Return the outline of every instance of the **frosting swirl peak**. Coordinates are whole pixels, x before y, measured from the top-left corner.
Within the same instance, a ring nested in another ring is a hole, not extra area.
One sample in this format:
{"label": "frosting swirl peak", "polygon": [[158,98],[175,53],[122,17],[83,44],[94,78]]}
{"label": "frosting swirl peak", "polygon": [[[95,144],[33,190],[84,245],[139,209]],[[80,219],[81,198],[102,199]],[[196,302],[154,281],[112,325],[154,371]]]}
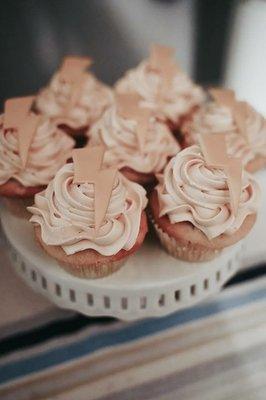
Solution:
{"label": "frosting swirl peak", "polygon": [[232,111],[227,107],[212,101],[203,105],[195,112],[191,118],[183,123],[182,130],[187,145],[198,143],[199,136],[203,134],[222,133],[227,133],[226,137],[228,152],[229,156],[239,157],[241,158],[245,166],[258,155],[261,156],[266,157],[266,125],[264,117],[250,106],[247,109],[247,114],[245,119],[246,131],[246,135],[241,134],[237,128]]}
{"label": "frosting swirl peak", "polygon": [[16,180],[26,187],[47,185],[54,176],[57,171],[65,162],[69,156],[74,144],[74,140],[60,130],[48,119],[42,119],[40,125],[38,126],[29,149],[28,158],[25,168],[23,167],[21,158],[19,154],[19,149],[18,136],[16,131],[11,129],[5,130],[1,119],[0,123],[0,184],[2,185],[12,178]]}
{"label": "frosting swirl peak", "polygon": [[89,132],[90,140],[90,144],[95,145],[100,144],[104,145],[106,149],[104,158],[106,165],[115,166],[119,169],[125,167],[129,167],[138,172],[145,173],[157,173],[162,171],[169,158],[177,153],[180,149],[178,144],[167,127],[162,123],[158,121],[153,117],[150,118],[149,130],[145,138],[143,149],[140,148],[136,132],[137,126],[137,121],[133,119],[128,119],[120,116],[117,110],[117,105],[114,105],[108,109],[97,123],[95,123]]}
{"label": "frosting swirl peak", "polygon": [[93,123],[101,116],[103,112],[113,101],[113,97],[112,90],[107,86],[100,82],[90,73],[85,74],[87,77],[81,89],[81,92],[77,101],[72,107],[68,108],[73,88],[71,84],[62,80],[59,73],[56,73],[53,77],[48,87],[41,90],[36,100],[36,106],[39,112],[52,118],[59,124],[65,124],[75,129],[89,125]]}
{"label": "frosting swirl peak", "polygon": [[175,123],[177,123],[181,117],[190,111],[194,107],[203,102],[205,96],[201,88],[193,83],[184,73],[179,72],[175,74],[172,80],[172,83],[167,90],[161,90],[163,81],[163,77],[161,71],[155,70],[150,67],[149,61],[143,61],[134,69],[128,71],[116,84],[115,88],[118,93],[136,92],[141,96],[142,100],[141,104],[145,107],[149,108],[157,112],[159,117],[163,120],[169,120]]}

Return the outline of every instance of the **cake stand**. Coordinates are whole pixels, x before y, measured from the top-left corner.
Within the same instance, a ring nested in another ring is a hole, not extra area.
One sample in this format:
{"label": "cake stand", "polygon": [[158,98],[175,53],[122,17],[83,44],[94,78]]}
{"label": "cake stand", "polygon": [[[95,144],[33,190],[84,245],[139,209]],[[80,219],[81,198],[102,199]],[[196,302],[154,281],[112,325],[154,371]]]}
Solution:
{"label": "cake stand", "polygon": [[59,267],[56,262],[44,253],[35,242],[34,238],[33,229],[30,223],[12,216],[8,211],[3,210],[1,214],[2,224],[7,240],[12,263],[17,272],[29,286],[49,299],[60,307],[74,310],[89,316],[110,316],[125,320],[132,320],[141,318],[162,316],[192,305],[219,291],[226,281],[232,277],[239,267],[242,248],[242,242],[224,251],[213,261],[202,263],[191,263],[179,261],[166,254],[162,249],[156,238],[149,238],[138,252],[130,258],[126,265],[109,277],[95,280],[80,279],[69,274]]}
{"label": "cake stand", "polygon": [[259,184],[261,189],[261,203],[258,212],[257,220],[255,226],[247,237],[245,241],[242,260],[241,264],[241,268],[248,268],[262,263],[266,264],[266,246],[265,242],[266,234],[266,170],[258,172],[254,175]]}

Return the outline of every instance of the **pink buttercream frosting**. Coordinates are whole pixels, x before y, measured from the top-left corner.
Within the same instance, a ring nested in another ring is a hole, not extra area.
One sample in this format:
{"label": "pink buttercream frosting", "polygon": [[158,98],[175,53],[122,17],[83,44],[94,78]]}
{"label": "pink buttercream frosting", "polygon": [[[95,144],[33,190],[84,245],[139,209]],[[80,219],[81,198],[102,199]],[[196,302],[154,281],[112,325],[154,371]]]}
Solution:
{"label": "pink buttercream frosting", "polygon": [[188,221],[203,232],[210,240],[222,234],[226,234],[231,235],[238,230],[247,216],[257,212],[260,194],[258,185],[251,175],[244,171],[242,178],[242,190],[238,210],[236,215],[232,212],[230,204],[230,195],[227,177],[224,170],[207,166],[199,145],[194,145],[182,151],[172,158],[165,169],[163,176],[160,177],[160,182],[157,187],[160,209],[160,216],[168,215],[170,222],[174,224],[179,222]]}
{"label": "pink buttercream frosting", "polygon": [[41,226],[41,237],[45,244],[62,246],[65,253],[69,255],[83,250],[92,249],[103,255],[108,256],[118,253],[121,249],[130,250],[136,242],[139,232],[142,212],[146,206],[147,202],[145,190],[139,185],[128,180],[118,172],[114,184],[105,218],[97,233],[94,227],[95,216],[94,195],[94,185],[89,183],[73,184],[74,170],[73,164],[69,163],[63,166],[57,173],[55,177],[49,184],[46,190],[36,195],[34,206],[27,208],[33,215],[30,221]]}
{"label": "pink buttercream frosting", "polygon": [[28,158],[25,168],[23,168],[21,158],[19,154],[19,149],[18,136],[16,130],[4,130],[3,125],[3,115],[0,122],[0,185],[4,184],[11,178],[16,180],[26,187],[47,185],[54,176],[57,171],[65,162],[70,155],[71,151],[74,146],[74,140],[60,130],[48,119],[42,118],[34,136],[29,149]]}
{"label": "pink buttercream frosting", "polygon": [[174,123],[178,123],[181,117],[188,113],[196,106],[200,104],[204,101],[205,97],[203,90],[189,79],[187,75],[179,71],[175,75],[172,80],[170,87],[166,90],[161,91],[163,79],[162,72],[151,69],[150,67],[149,60],[141,62],[135,69],[130,70],[116,83],[115,90],[119,93],[124,93],[137,92],[142,98],[142,105],[156,111],[161,119],[165,120],[169,120]]}
{"label": "pink buttercream frosting", "polygon": [[115,166],[119,169],[125,167],[129,167],[137,172],[146,173],[157,173],[163,170],[169,158],[176,154],[180,148],[167,126],[151,116],[149,125],[149,129],[145,137],[143,148],[140,147],[136,132],[137,128],[137,121],[133,119],[128,119],[119,115],[116,104],[108,109],[97,123],[95,123],[89,132],[90,141],[90,145],[95,145],[102,144],[106,148],[104,160],[107,166]]}
{"label": "pink buttercream frosting", "polygon": [[229,155],[241,158],[244,165],[247,165],[249,161],[253,160],[257,155],[266,157],[266,125],[264,117],[250,106],[248,109],[248,113],[246,119],[246,136],[239,132],[235,123],[232,111],[226,106],[220,105],[215,102],[209,102],[202,106],[193,114],[192,118],[185,122],[182,129],[187,144],[191,144],[198,143],[199,136],[203,134],[220,133],[226,133],[226,140]]}
{"label": "pink buttercream frosting", "polygon": [[110,105],[113,101],[113,94],[111,88],[98,81],[91,73],[86,73],[87,77],[83,85],[77,103],[68,108],[68,106],[73,89],[71,84],[61,80],[60,73],[56,73],[53,77],[48,87],[41,90],[36,100],[36,107],[39,112],[56,120],[57,123],[65,124],[74,129],[76,129],[90,125],[95,122]]}

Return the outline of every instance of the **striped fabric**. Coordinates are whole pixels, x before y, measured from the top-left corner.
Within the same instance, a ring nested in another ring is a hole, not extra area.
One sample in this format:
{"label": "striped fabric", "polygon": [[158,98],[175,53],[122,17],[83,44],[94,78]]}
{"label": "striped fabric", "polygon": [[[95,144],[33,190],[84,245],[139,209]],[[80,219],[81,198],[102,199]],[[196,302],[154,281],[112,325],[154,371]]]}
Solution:
{"label": "striped fabric", "polygon": [[248,280],[242,275],[217,296],[197,306],[160,319],[153,319],[134,322],[123,322],[108,318],[88,318],[56,308],[26,287],[14,274],[2,249],[1,255],[0,284],[1,301],[0,308],[0,399],[21,400],[28,399],[87,400],[129,400],[137,399],[170,400],[174,399],[191,400],[222,400],[226,399],[241,400],[266,400],[266,282],[265,269],[260,268],[260,277]]}

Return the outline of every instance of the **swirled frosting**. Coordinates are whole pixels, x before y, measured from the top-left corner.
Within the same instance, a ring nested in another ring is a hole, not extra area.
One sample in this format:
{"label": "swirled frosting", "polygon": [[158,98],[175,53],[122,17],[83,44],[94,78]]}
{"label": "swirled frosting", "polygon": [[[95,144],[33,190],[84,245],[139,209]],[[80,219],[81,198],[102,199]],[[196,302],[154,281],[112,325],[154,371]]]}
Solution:
{"label": "swirled frosting", "polygon": [[227,133],[226,137],[228,152],[229,155],[236,157],[240,157],[245,165],[258,155],[266,157],[266,125],[263,116],[257,112],[251,107],[248,108],[248,113],[246,119],[246,136],[242,135],[237,129],[232,112],[228,107],[220,105],[215,102],[209,102],[199,108],[190,119],[185,122],[182,129],[187,144],[191,144],[198,143],[198,138],[200,134],[223,133]]}
{"label": "swirled frosting", "polygon": [[237,215],[232,212],[230,205],[230,195],[227,176],[223,170],[207,166],[200,148],[198,145],[194,145],[178,153],[176,157],[172,158],[165,169],[164,174],[161,178],[157,189],[160,207],[160,216],[168,215],[171,223],[176,223],[186,221],[191,223],[205,234],[210,240],[222,234],[231,235],[238,230],[247,216],[257,212],[259,197],[259,188],[256,182],[247,172],[243,172],[242,185],[242,190]]}
{"label": "swirled frosting", "polygon": [[16,180],[26,187],[47,185],[54,176],[57,171],[65,162],[69,156],[74,144],[74,140],[58,129],[52,122],[45,118],[41,120],[29,149],[27,164],[25,168],[22,167],[22,162],[19,153],[19,149],[18,136],[15,130],[3,130],[3,117],[1,117],[0,126],[0,184],[2,185],[12,178]]}
{"label": "swirled frosting", "polygon": [[90,125],[96,121],[109,106],[113,101],[113,94],[111,89],[107,86],[101,83],[91,74],[87,74],[87,78],[82,88],[78,101],[74,106],[67,108],[72,92],[72,85],[61,80],[59,73],[56,73],[52,79],[49,86],[41,90],[36,100],[36,107],[39,112],[56,120],[58,123],[67,125],[74,129]]}
{"label": "swirled frosting", "polygon": [[171,85],[169,89],[162,92],[159,100],[158,94],[162,84],[162,74],[158,71],[151,70],[148,61],[142,61],[136,68],[129,71],[116,84],[115,88],[118,93],[137,92],[142,98],[142,105],[158,112],[161,119],[165,120],[169,120],[175,123],[179,122],[180,117],[188,113],[193,107],[202,103],[205,97],[201,88],[193,83],[184,73],[177,73],[174,77]]}
{"label": "swirled frosting", "polygon": [[71,163],[65,165],[61,168],[45,190],[35,196],[35,206],[27,208],[33,215],[30,220],[32,223],[40,225],[42,238],[45,244],[61,246],[67,255],[73,254],[80,251],[88,249],[92,249],[103,255],[108,256],[118,253],[121,249],[130,250],[136,242],[139,233],[142,210],[146,207],[147,200],[145,194],[145,190],[139,185],[128,180],[119,173],[117,175],[104,221],[98,231],[99,232],[95,232],[94,225],[95,216],[94,195],[94,185],[89,183],[79,184],[73,184],[74,171],[73,164]]}
{"label": "swirled frosting", "polygon": [[137,128],[137,120],[127,119],[120,116],[117,110],[117,106],[114,105],[104,112],[104,114],[99,121],[95,123],[89,132],[90,144],[94,145],[103,144],[106,149],[104,159],[106,165],[115,166],[119,169],[125,167],[129,167],[138,172],[145,173],[156,173],[162,171],[169,158],[174,155],[180,150],[179,146],[168,128],[162,123],[158,121],[153,117],[150,118],[150,127],[145,138],[144,147],[140,150],[139,144],[136,132]]}

